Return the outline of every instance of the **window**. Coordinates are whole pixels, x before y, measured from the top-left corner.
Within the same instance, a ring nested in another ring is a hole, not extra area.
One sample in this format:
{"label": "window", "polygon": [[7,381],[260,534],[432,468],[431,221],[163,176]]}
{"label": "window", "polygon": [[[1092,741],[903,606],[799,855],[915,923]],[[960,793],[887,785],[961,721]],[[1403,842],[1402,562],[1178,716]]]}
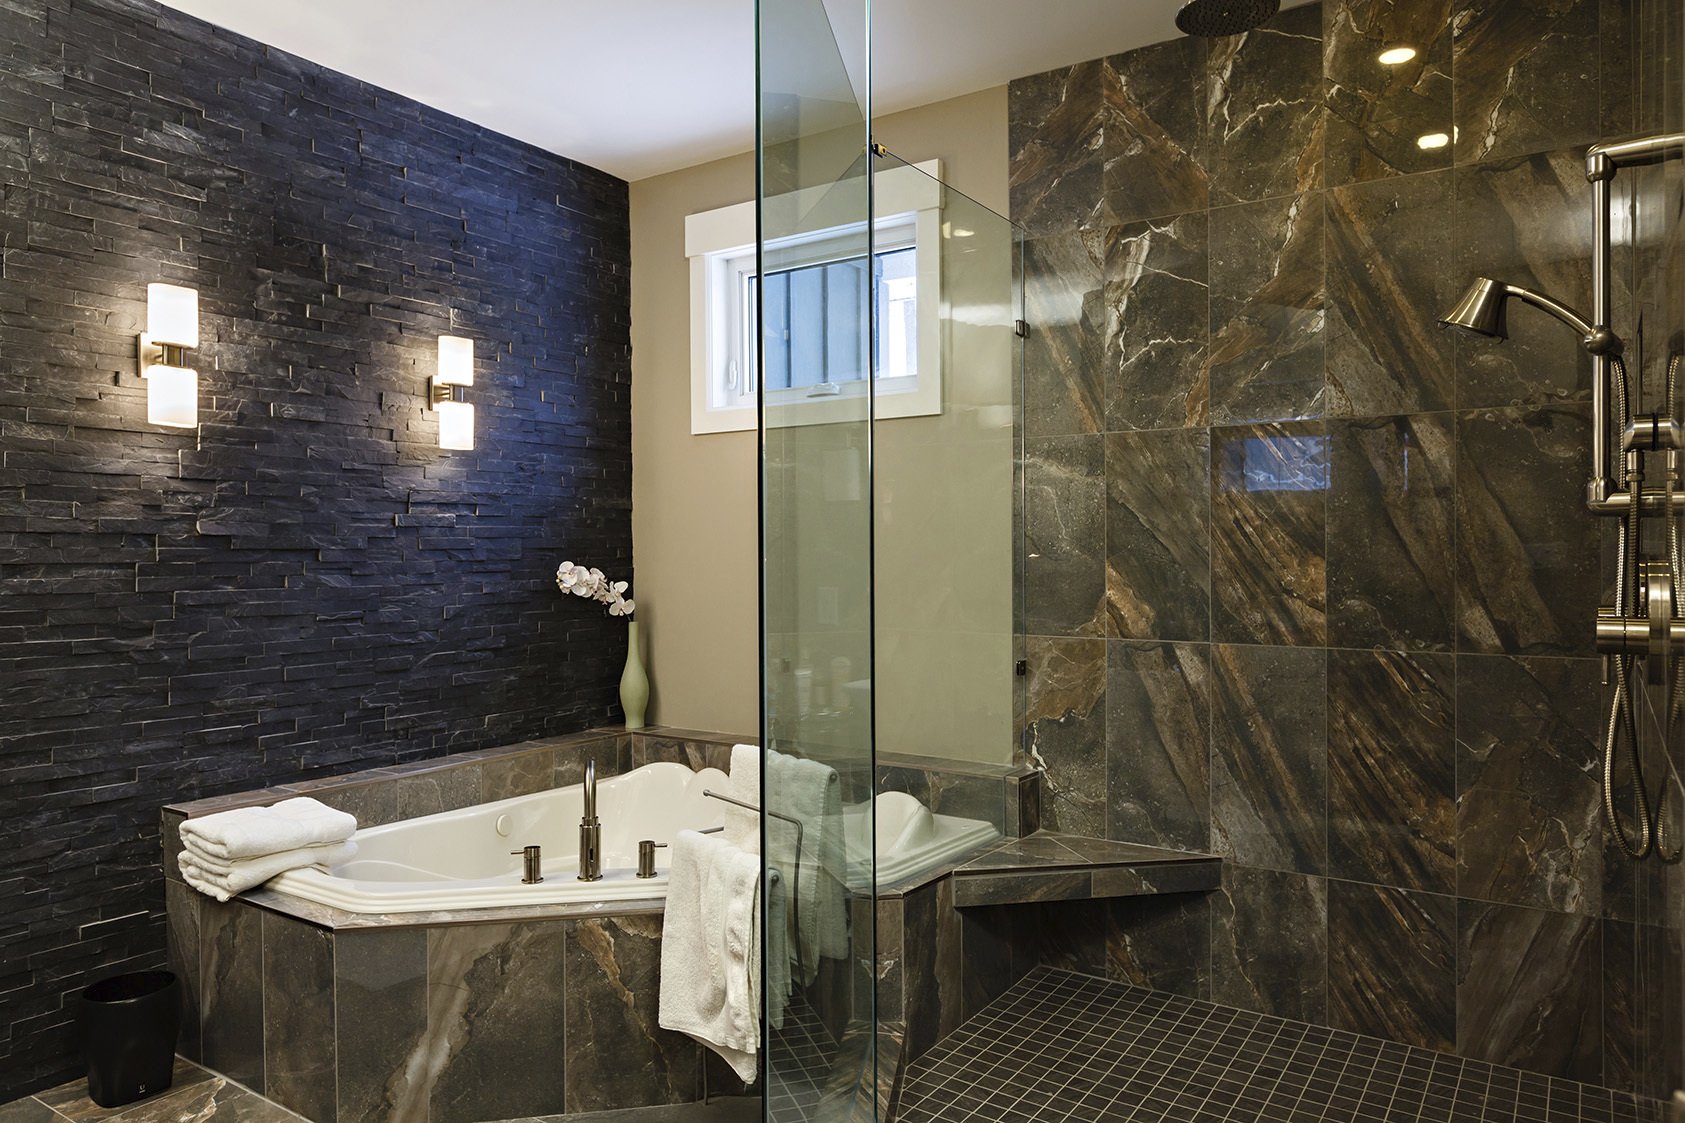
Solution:
{"label": "window", "polygon": [[[802,424],[860,417],[859,403],[872,377],[879,418],[940,413],[941,405],[937,341],[939,185],[922,171],[901,168],[879,174],[876,189],[882,211],[886,202],[909,208],[875,223],[871,259],[863,251],[863,223],[840,226],[767,244],[767,276],[756,275],[753,203],[692,216],[687,221],[687,249],[692,265],[692,433],[754,429],[758,391],[764,386],[769,402],[795,407]],[[873,352],[868,363],[860,327],[868,300],[875,300]],[[759,307],[766,306],[765,371],[759,369]]]}

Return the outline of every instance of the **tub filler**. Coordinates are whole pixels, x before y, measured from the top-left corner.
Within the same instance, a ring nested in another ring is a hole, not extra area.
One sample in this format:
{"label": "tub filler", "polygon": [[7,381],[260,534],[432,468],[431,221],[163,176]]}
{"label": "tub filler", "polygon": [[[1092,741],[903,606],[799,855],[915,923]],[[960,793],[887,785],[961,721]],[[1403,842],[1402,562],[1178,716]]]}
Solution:
{"label": "tub filler", "polygon": [[[579,881],[579,827],[585,804],[580,784],[358,830],[356,858],[332,869],[293,870],[270,881],[266,888],[350,913],[387,914],[564,904],[658,900],[665,897],[671,849],[658,850],[655,877],[637,877],[639,841],[670,845],[679,830],[719,828],[725,821],[726,805],[703,794],[729,791],[726,774],[712,767],[696,771],[680,763],[656,762],[598,782],[602,879]],[[869,890],[875,848],[878,883],[900,881],[952,861],[1000,836],[991,823],[933,813],[910,794],[891,792],[878,797],[875,832],[865,804],[843,807],[842,837],[851,888]],[[523,847],[542,847],[542,882],[523,884]]]}

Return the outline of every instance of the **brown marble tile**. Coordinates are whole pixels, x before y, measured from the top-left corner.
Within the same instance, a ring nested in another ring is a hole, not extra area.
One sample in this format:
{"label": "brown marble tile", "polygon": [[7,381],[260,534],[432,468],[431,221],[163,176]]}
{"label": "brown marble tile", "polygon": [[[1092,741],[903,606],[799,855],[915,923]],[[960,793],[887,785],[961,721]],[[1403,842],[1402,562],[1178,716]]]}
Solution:
{"label": "brown marble tile", "polygon": [[1599,571],[1600,522],[1583,509],[1590,418],[1586,407],[1566,405],[1540,409],[1511,409],[1459,414],[1457,423],[1456,582],[1460,650],[1516,654],[1591,655],[1602,580]]}
{"label": "brown marble tile", "polygon": [[1315,645],[1327,642],[1326,555],[1328,440],[1323,422],[1212,429],[1211,491],[1213,639],[1219,642]]}
{"label": "brown marble tile", "polygon": [[[1452,147],[1423,148],[1417,140],[1437,132],[1449,139],[1453,131],[1452,92],[1452,0],[1328,0],[1324,5],[1324,88],[1327,111],[1326,172],[1329,186],[1450,167]],[[1403,65],[1387,66],[1377,62],[1383,48],[1402,44],[1416,48],[1417,56]]]}
{"label": "brown marble tile", "polygon": [[430,771],[400,778],[397,782],[398,818],[407,819],[470,806],[481,802],[481,765],[472,764]]}
{"label": "brown marble tile", "polygon": [[1110,902],[1104,913],[1106,920],[1106,977],[1190,998],[1208,999],[1211,985],[1210,939],[1211,896],[1206,893],[1131,898]]}
{"label": "brown marble tile", "polygon": [[629,917],[575,922],[567,948],[565,990],[567,1014],[567,1110],[579,1112],[692,1102],[700,1098],[701,1059],[697,1042],[687,1036],[660,1028],[658,1021],[658,985],[662,924],[655,918]]}
{"label": "brown marble tile", "polygon": [[1322,192],[1311,192],[1210,211],[1210,336],[1206,373],[1212,421],[1223,425],[1320,417],[1325,411],[1325,204]]}
{"label": "brown marble tile", "polygon": [[1322,186],[1325,121],[1322,86],[1323,52],[1320,4],[1285,10],[1256,31],[1212,41],[1210,52],[1207,134],[1210,148],[1210,193],[1213,206],[1293,194]]}
{"label": "brown marble tile", "polygon": [[1599,1013],[1602,1004],[1600,927],[1595,918],[1464,900],[1458,902],[1458,986],[1457,1047],[1464,1056],[1591,1083],[1602,1082],[1604,1069]]}
{"label": "brown marble tile", "polygon": [[946,879],[908,895],[904,900],[903,927],[906,1033],[906,1047],[910,1058],[922,1054],[959,1025],[964,1016],[962,990],[961,915],[955,908],[952,879]]}
{"label": "brown marble tile", "polygon": [[554,753],[539,751],[487,760],[481,764],[480,789],[480,802],[491,802],[548,790],[553,782],[554,770]]}
{"label": "brown marble tile", "polygon": [[1209,218],[1200,212],[1123,225],[1108,239],[1105,267],[1106,314],[1103,359],[1106,428],[1113,430],[1184,428],[1210,423],[1209,372],[1206,361],[1210,341]]}
{"label": "brown marble tile", "polygon": [[[134,1113],[157,1120],[170,1119],[169,1109],[189,1100],[182,1098],[191,1095],[194,1102],[211,1102],[229,1082],[217,1074],[178,1056],[172,1070],[171,1088],[163,1094],[113,1108],[102,1108],[89,1098],[85,1077],[38,1093],[33,1099],[48,1112],[46,1119],[52,1123],[92,1123]],[[17,1123],[31,1123],[27,1114],[20,1113]]]}
{"label": "brown marble tile", "polygon": [[1219,645],[1213,648],[1212,837],[1216,851],[1243,865],[1321,875],[1326,869],[1328,654],[1322,650]]}
{"label": "brown marble tile", "polygon": [[1105,87],[1117,80],[1104,62],[1099,60],[1016,80],[1009,84],[1009,174],[1011,218],[1032,233],[1095,227],[1110,224],[1102,204],[1105,168]]}
{"label": "brown marble tile", "polygon": [[1209,636],[1210,609],[1209,436],[1204,430],[1163,430],[1151,432],[1109,434],[1105,439],[1107,586],[1107,635],[1118,638],[1205,641]]}
{"label": "brown marble tile", "polygon": [[253,1088],[264,1086],[262,911],[236,901],[224,904],[205,898],[201,903],[199,944],[201,980],[202,1058],[205,1065]]}
{"label": "brown marble tile", "polygon": [[[1455,206],[1452,214],[1456,285],[1465,286],[1476,276],[1490,277],[1540,291],[1584,312],[1590,312],[1590,197],[1581,149],[1559,149],[1460,168],[1455,173]],[[1455,331],[1457,408],[1464,409],[1588,399],[1591,365],[1571,330],[1540,311],[1517,304],[1508,311],[1509,340],[1503,342]]]}
{"label": "brown marble tile", "polygon": [[1026,643],[1029,666],[1025,746],[1036,751],[1048,768],[1043,780],[1042,824],[1044,828],[1097,836],[1105,833],[1106,795],[1105,709],[1106,641],[1095,639],[1051,639],[1032,637]]}
{"label": "brown marble tile", "polygon": [[1376,647],[1403,650],[1450,650],[1454,637],[1454,422],[1451,414],[1330,421],[1327,545],[1328,627],[1330,643],[1341,647]]}
{"label": "brown marble tile", "polygon": [[1468,279],[1454,274],[1451,225],[1445,218],[1451,212],[1454,182],[1451,171],[1346,186],[1327,193],[1327,296],[1326,359],[1329,414],[1358,417],[1446,410],[1455,404],[1455,338],[1436,324],[1436,316],[1451,307]]}
{"label": "brown marble tile", "polygon": [[1052,901],[1087,900],[1093,896],[1092,877],[1087,870],[1048,870],[1041,872],[1011,873],[983,873],[956,875],[952,880],[953,903],[956,908]]}
{"label": "brown marble tile", "polygon": [[1599,768],[1602,708],[1598,661],[1463,655],[1457,656],[1458,895],[1566,912],[1596,915],[1600,908],[1603,860]]}
{"label": "brown marble tile", "polygon": [[1456,892],[1456,826],[1455,663],[1451,655],[1334,650],[1329,653],[1329,790],[1328,825],[1329,871],[1331,876],[1449,894]]}
{"label": "brown marble tile", "polygon": [[391,1123],[427,1123],[428,1087],[423,1075],[427,1055],[427,932],[421,928],[367,931],[340,931],[334,937],[336,1050],[338,1055],[337,1100],[340,1120],[382,1120]]}
{"label": "brown marble tile", "polygon": [[1318,1024],[1325,1022],[1328,904],[1326,883],[1322,878],[1225,864],[1223,890],[1212,899],[1212,972],[1211,1001]]}
{"label": "brown marble tile", "polygon": [[1331,1026],[1447,1053],[1454,1050],[1456,1041],[1456,899],[1386,887],[1333,880],[1328,883],[1328,1013]]}
{"label": "brown marble tile", "polygon": [[1039,437],[1101,432],[1105,425],[1105,376],[1103,368],[1107,318],[1107,258],[1117,230],[1110,228],[1050,232],[1024,240],[1022,252],[1024,316],[1030,330],[1023,347],[1023,433],[1029,437]]}
{"label": "brown marble tile", "polygon": [[1106,60],[1110,80],[1104,83],[1105,209],[1112,220],[1125,222],[1204,209],[1209,199],[1206,140],[1206,90],[1207,42],[1192,38],[1180,38],[1127,52]]}
{"label": "brown marble tile", "polygon": [[1211,690],[1210,649],[1205,645],[1181,644],[1175,645],[1117,641],[1107,644],[1107,798],[1106,837],[1184,850],[1207,850],[1210,845],[1210,724]]}
{"label": "brown marble tile", "polygon": [[1103,633],[1105,614],[1105,448],[1101,435],[1029,439],[1025,446],[1026,580],[1035,591],[1026,604],[1026,630],[1033,635],[1098,636]]}
{"label": "brown marble tile", "polygon": [[313,1121],[336,1118],[336,1082],[334,945],[331,932],[271,913],[263,913],[263,1011],[264,1095]]}
{"label": "brown marble tile", "polygon": [[178,976],[181,989],[181,1019],[177,1053],[190,1060],[198,1060],[202,1054],[201,1038],[200,907],[202,896],[179,881],[166,880],[164,887],[166,911],[166,948],[168,968]]}
{"label": "brown marble tile", "polygon": [[1595,139],[1599,125],[1598,0],[1458,0],[1453,16],[1455,32],[1453,62],[1456,135],[1454,150],[1458,164],[1502,158]]}
{"label": "brown marble tile", "polygon": [[431,1123],[475,1123],[480,1120],[559,1113],[565,1109],[565,1008],[561,965],[566,953],[564,923],[470,925],[433,930],[428,933],[428,1037],[409,1061],[427,1092]]}
{"label": "brown marble tile", "polygon": [[1681,1022],[1681,937],[1677,929],[1605,919],[1602,923],[1604,1081],[1610,1087],[1632,1089],[1638,1094],[1665,1100],[1680,1083],[1681,1061],[1678,1046]]}

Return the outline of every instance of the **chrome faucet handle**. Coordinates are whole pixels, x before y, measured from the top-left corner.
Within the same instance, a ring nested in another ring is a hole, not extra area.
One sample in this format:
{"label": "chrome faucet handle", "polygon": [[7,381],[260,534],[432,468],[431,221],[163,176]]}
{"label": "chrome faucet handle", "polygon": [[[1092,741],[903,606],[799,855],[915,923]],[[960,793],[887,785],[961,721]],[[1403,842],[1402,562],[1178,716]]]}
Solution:
{"label": "chrome faucet handle", "polygon": [[540,845],[529,845],[520,850],[512,851],[511,856],[521,856],[523,860],[523,884],[535,884],[543,882],[541,849]]}

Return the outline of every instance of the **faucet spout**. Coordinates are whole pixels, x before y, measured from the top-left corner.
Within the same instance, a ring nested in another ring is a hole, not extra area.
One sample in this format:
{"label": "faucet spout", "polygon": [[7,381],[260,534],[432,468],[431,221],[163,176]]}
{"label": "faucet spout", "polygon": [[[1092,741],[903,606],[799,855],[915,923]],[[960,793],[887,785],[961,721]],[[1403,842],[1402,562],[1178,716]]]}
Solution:
{"label": "faucet spout", "polygon": [[584,803],[580,831],[578,880],[590,882],[601,879],[601,828],[597,813],[597,784],[594,758],[588,758],[583,789]]}

